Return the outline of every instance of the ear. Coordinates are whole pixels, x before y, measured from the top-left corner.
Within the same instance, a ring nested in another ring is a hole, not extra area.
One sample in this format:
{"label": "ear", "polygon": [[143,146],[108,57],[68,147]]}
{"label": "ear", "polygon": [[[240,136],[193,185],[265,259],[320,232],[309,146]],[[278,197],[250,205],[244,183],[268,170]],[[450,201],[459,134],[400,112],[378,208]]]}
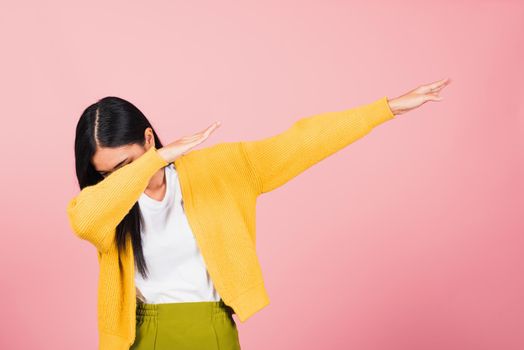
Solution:
{"label": "ear", "polygon": [[145,129],[144,133],[145,145],[146,149],[149,149],[150,147],[155,145],[155,141],[153,132],[152,131],[151,127],[149,127]]}

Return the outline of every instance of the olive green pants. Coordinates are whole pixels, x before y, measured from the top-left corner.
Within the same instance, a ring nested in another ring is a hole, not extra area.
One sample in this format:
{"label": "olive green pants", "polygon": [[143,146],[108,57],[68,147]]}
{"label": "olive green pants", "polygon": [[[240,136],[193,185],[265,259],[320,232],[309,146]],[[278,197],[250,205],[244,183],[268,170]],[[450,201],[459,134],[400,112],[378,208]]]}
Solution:
{"label": "olive green pants", "polygon": [[221,301],[189,302],[150,304],[137,301],[136,316],[136,338],[130,350],[240,350],[240,346],[236,324],[232,316],[233,309]]}

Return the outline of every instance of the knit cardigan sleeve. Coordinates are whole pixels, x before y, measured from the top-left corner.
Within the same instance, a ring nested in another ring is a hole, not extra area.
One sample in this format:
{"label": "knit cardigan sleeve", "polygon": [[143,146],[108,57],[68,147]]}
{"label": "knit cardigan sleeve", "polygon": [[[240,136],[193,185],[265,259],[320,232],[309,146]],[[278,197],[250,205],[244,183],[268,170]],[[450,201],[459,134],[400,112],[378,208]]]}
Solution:
{"label": "knit cardigan sleeve", "polygon": [[316,163],[340,150],[369,133],[373,128],[384,122],[394,118],[394,114],[388,105],[387,95],[373,102],[353,108],[339,111],[334,111],[313,115],[299,119],[288,129],[276,135],[255,141],[241,141],[240,145],[251,167],[257,181],[256,187],[259,194],[270,191],[284,184]]}
{"label": "knit cardigan sleeve", "polygon": [[117,226],[128,213],[147,187],[151,177],[161,168],[169,164],[160,156],[155,147],[151,148],[132,162],[116,170],[97,184],[85,187],[73,198],[68,202],[67,209],[68,218],[73,232],[80,238],[90,242],[96,247],[99,252],[107,252],[114,240]]}

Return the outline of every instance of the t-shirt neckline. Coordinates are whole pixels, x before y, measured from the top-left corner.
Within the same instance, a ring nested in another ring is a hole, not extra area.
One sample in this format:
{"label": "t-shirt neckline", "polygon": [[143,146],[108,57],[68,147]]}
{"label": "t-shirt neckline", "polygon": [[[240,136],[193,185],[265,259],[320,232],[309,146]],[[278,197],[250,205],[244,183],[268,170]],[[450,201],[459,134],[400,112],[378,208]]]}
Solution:
{"label": "t-shirt neckline", "polygon": [[171,172],[174,171],[173,164],[171,163],[164,167],[164,173],[166,184],[166,191],[163,199],[159,201],[148,196],[144,191],[141,195],[139,199],[139,204],[155,209],[165,208],[169,202],[172,202],[172,198],[174,194],[174,187],[171,182],[174,178]]}

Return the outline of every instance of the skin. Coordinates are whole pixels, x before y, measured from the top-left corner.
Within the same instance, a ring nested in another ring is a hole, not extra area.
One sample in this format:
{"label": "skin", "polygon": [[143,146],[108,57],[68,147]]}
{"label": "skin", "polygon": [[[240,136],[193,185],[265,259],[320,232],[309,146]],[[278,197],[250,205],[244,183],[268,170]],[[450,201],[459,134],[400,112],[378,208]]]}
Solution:
{"label": "skin", "polygon": [[419,107],[423,104],[429,101],[441,101],[444,99],[438,95],[443,88],[451,83],[451,78],[447,78],[429,84],[421,85],[414,89],[400,96],[390,100],[388,98],[388,102],[392,111],[396,115],[400,115]]}
{"label": "skin", "polygon": [[[118,168],[127,164],[139,157],[155,145],[154,136],[150,127],[144,131],[145,145],[141,146],[136,144],[113,148],[99,147],[93,157],[92,162],[96,170],[100,172],[105,177]],[[412,90],[393,99],[388,99],[389,106],[394,115],[400,115],[417,108],[429,101],[441,101],[444,99],[438,95],[443,88],[451,83],[451,79],[447,78],[435,82],[419,86]],[[220,122],[215,122],[203,130],[192,135],[183,137],[157,150],[159,155],[165,159],[169,163],[206,140],[221,124]],[[164,198],[166,191],[166,185],[165,181],[164,170],[161,169],[153,175],[144,193],[154,199],[160,201]]]}
{"label": "skin", "polygon": [[[144,135],[145,142],[144,146],[135,144],[118,147],[98,147],[92,159],[92,163],[94,167],[102,176],[106,177],[113,171],[133,161],[142,155],[155,145],[154,136],[151,128],[146,128]],[[201,143],[207,139],[212,132],[222,124],[219,122],[215,122],[203,130],[192,135],[183,137],[157,150],[160,156],[170,163],[180,156]],[[163,169],[161,169],[152,176],[148,185],[144,193],[153,199],[160,201],[164,198],[166,191],[166,183]]]}

